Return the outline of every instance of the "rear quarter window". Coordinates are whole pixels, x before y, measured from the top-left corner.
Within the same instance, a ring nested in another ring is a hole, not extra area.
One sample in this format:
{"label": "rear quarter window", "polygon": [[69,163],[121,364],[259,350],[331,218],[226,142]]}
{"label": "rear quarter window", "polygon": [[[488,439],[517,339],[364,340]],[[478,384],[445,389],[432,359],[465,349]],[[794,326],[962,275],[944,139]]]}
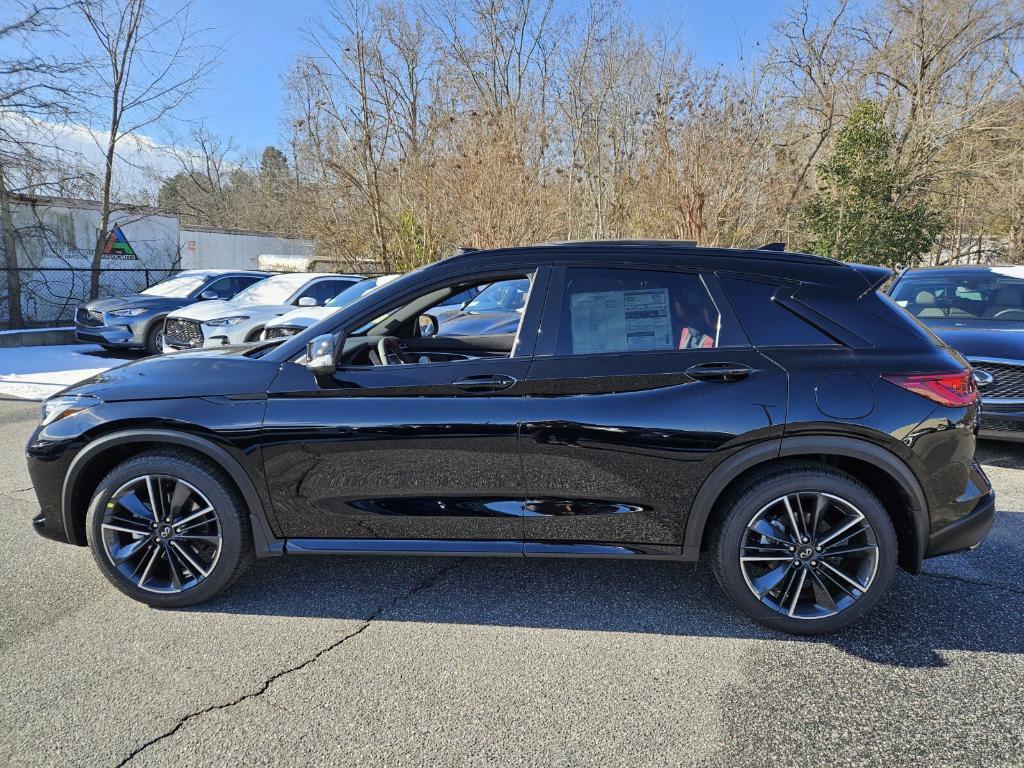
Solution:
{"label": "rear quarter window", "polygon": [[774,300],[775,294],[782,289],[779,284],[733,277],[721,276],[720,280],[752,344],[759,347],[778,346],[836,346],[836,341],[796,314]]}

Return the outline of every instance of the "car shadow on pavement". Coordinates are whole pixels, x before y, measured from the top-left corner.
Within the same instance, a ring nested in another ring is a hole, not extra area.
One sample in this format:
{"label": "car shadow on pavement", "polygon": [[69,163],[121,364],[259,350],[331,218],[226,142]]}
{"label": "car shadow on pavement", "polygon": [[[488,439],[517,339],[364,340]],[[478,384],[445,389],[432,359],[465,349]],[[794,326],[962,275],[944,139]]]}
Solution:
{"label": "car shadow on pavement", "polygon": [[[690,564],[622,561],[361,557],[299,557],[260,561],[228,593],[190,610],[276,616],[395,621],[544,629],[716,637],[827,644],[859,658],[885,665],[914,668],[947,666],[946,652],[1024,653],[1024,591],[967,582],[951,576],[898,574],[888,595],[874,612],[845,632],[819,638],[800,638],[764,628],[733,609],[707,570]],[[407,592],[395,591],[396,574],[406,568],[412,581],[422,574],[422,584]]]}

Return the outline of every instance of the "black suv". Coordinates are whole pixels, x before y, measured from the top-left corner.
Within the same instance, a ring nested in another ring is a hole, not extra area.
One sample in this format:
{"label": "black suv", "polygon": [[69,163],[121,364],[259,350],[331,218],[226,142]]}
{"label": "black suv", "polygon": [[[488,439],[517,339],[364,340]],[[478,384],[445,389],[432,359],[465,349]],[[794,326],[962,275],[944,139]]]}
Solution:
{"label": "black suv", "polygon": [[[223,590],[258,556],[359,553],[647,558],[692,561],[707,557],[728,597],[758,621],[794,633],[835,631],[870,610],[888,588],[897,565],[916,573],[925,559],[979,544],[994,520],[994,492],[973,455],[980,406],[966,361],[876,290],[891,274],[885,269],[772,250],[726,250],[666,242],[582,242],[461,254],[407,274],[288,340],[151,358],[113,369],[47,400],[26,452],[41,511],[33,523],[43,536],[91,547],[102,573],[123,593],[153,606],[197,604]],[[430,310],[466,288],[516,278],[531,281],[520,325],[513,334],[440,336]]]}

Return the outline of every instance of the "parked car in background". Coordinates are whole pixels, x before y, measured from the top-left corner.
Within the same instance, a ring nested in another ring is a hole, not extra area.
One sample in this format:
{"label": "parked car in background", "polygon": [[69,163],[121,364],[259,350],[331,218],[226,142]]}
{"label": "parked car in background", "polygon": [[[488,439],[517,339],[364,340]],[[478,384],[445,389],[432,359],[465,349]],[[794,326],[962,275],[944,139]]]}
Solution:
{"label": "parked car in background", "polygon": [[292,336],[329,316],[373,290],[401,276],[400,273],[375,277],[367,278],[351,285],[322,306],[302,307],[295,309],[267,322],[261,335],[261,339],[271,339]]}
{"label": "parked car in background", "polygon": [[[297,309],[267,323],[262,335],[263,339],[283,338],[293,335],[329,316],[370,292],[402,276],[396,274],[373,278],[369,278],[348,288],[321,308]],[[430,311],[436,316],[448,317],[457,313],[481,291],[482,287],[474,286],[446,299],[443,305],[435,307]]]}
{"label": "parked car in background", "polygon": [[77,341],[99,344],[107,349],[144,349],[152,355],[162,352],[164,319],[169,312],[198,302],[230,299],[246,288],[267,278],[270,273],[258,271],[214,270],[192,270],[181,272],[138,293],[94,300],[78,308],[75,314],[75,337]]}
{"label": "parked car in background", "polygon": [[258,340],[266,322],[286,313],[297,307],[314,307],[322,305],[348,287],[362,280],[362,276],[318,273],[287,273],[273,276],[239,293],[229,301],[208,301],[168,314],[164,326],[163,351],[169,352],[206,346],[216,347]]}
{"label": "parked car in background", "polygon": [[894,301],[924,324],[948,345],[962,354],[974,368],[983,403],[980,436],[1000,440],[1024,441],[1024,266],[952,266],[935,268],[909,269],[902,272],[889,288],[889,294]]}
{"label": "parked car in background", "polygon": [[457,336],[509,333],[518,327],[525,306],[530,284],[529,280],[519,279],[494,282],[487,285],[478,294],[454,309],[443,308],[430,312],[438,321],[438,335]]}
{"label": "parked car in background", "polygon": [[[115,587],[136,600],[166,608],[196,604],[225,590],[257,556],[360,553],[593,557],[688,561],[707,559],[728,598],[758,621],[788,632],[819,633],[843,628],[879,603],[898,567],[919,573],[923,559],[975,547],[994,520],[995,494],[974,457],[979,397],[967,362],[876,291],[891,272],[804,254],[628,241],[566,244],[471,252],[429,265],[367,294],[314,326],[277,344],[204,350],[140,361],[107,371],[42,403],[41,423],[27,445],[29,469],[41,509],[32,524],[41,535],[92,548],[98,568]],[[469,287],[512,280],[531,284],[518,326],[502,334],[422,336],[423,317]]]}

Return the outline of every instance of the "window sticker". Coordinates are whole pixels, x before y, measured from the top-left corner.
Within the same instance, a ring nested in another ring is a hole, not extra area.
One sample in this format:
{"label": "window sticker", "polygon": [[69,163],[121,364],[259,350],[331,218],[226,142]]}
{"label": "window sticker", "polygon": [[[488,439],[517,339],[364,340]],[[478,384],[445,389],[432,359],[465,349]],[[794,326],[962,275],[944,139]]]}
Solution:
{"label": "window sticker", "polygon": [[571,294],[572,352],[576,354],[672,349],[669,297],[667,288]]}

